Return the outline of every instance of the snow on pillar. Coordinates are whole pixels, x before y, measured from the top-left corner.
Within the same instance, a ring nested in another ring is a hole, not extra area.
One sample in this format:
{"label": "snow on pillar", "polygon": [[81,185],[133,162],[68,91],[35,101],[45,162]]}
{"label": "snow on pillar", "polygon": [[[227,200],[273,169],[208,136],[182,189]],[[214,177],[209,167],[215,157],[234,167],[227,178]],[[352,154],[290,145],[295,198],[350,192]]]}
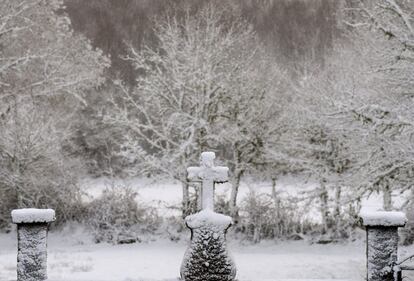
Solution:
{"label": "snow on pillar", "polygon": [[17,271],[17,281],[40,281],[47,280],[47,240],[48,224],[55,220],[55,212],[51,209],[19,209],[12,211],[12,222],[17,224],[18,238]]}
{"label": "snow on pillar", "polygon": [[184,281],[231,281],[235,280],[236,272],[235,266],[226,249],[226,234],[227,230],[232,224],[232,220],[230,217],[220,214],[214,212],[214,184],[218,182],[227,182],[228,178],[228,168],[214,166],[214,162],[215,156],[214,152],[203,152],[201,155],[200,167],[190,167],[187,169],[189,181],[201,182],[202,211],[186,217],[185,221],[187,226],[191,231],[191,243],[185,255],[181,268],[181,279]]}
{"label": "snow on pillar", "polygon": [[366,228],[367,238],[367,281],[393,281],[394,279],[393,269],[392,269],[398,258],[398,228],[404,226],[407,220],[405,214],[401,212],[394,212],[376,211],[378,212],[366,213],[361,214],[363,224]]}

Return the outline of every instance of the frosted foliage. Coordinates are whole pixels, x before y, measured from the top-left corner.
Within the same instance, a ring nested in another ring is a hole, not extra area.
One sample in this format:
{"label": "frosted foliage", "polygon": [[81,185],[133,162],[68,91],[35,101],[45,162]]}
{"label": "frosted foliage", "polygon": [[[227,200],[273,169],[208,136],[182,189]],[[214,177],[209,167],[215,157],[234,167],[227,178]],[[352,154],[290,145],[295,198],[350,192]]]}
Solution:
{"label": "frosted foliage", "polygon": [[28,209],[23,209],[13,210],[11,214],[13,223],[44,223],[51,222],[55,220],[55,211],[51,209],[42,209],[26,208]]}
{"label": "frosted foliage", "polygon": [[367,230],[367,268],[368,272],[367,281],[390,281],[394,280],[392,269],[393,264],[397,259],[398,235],[397,227],[369,227]]}
{"label": "frosted foliage", "polygon": [[223,215],[214,214],[208,210],[207,212],[201,212],[190,217],[186,220],[187,226],[191,229],[192,233],[191,243],[184,257],[181,269],[181,278],[185,281],[226,281],[235,280],[236,270],[235,266],[226,249],[226,241],[225,237],[227,228],[231,226],[231,219]]}
{"label": "frosted foliage", "polygon": [[47,223],[39,223],[27,225],[25,224],[19,225],[18,232],[18,245],[17,268],[18,281],[42,281],[47,279]]}
{"label": "frosted foliage", "polygon": [[402,212],[389,212],[383,211],[377,212],[379,211],[375,212],[367,212],[361,213],[362,221],[363,219],[363,224],[366,226],[403,226],[406,224],[407,220],[406,215]]}

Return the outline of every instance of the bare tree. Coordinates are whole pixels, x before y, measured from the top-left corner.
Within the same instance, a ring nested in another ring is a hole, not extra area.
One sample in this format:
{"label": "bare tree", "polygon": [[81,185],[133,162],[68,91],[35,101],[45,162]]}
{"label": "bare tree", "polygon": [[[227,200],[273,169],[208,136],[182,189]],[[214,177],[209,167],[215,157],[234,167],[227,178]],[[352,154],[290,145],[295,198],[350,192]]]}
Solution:
{"label": "bare tree", "polygon": [[207,149],[222,151],[231,147],[231,153],[223,152],[224,156],[229,158],[234,177],[233,188],[237,190],[240,178],[245,169],[242,165],[247,157],[240,157],[241,150],[247,151],[257,142],[256,133],[249,133],[253,128],[254,114],[260,112],[258,106],[265,105],[263,98],[268,96],[269,83],[259,79],[256,60],[265,54],[251,27],[240,18],[229,18],[227,13],[208,4],[194,15],[187,12],[182,18],[170,13],[165,19],[158,19],[155,24],[158,48],[144,47],[140,52],[131,47],[131,55],[127,58],[132,61],[141,74],[137,79],[137,85],[132,91],[120,84],[121,94],[113,97],[114,111],[106,117],[106,123],[125,128],[129,131],[125,139],[124,147],[127,155],[134,155],[134,161],[143,164],[142,171],[160,172],[179,180],[183,185],[183,213],[188,213],[189,192],[185,172],[186,167],[191,163],[197,162],[198,153]]}
{"label": "bare tree", "polygon": [[[62,7],[62,1],[50,1],[38,0],[34,1],[19,0],[15,1],[1,1],[0,7],[0,126],[2,133],[0,137],[0,190],[2,197],[7,198],[6,207],[2,215],[6,214],[8,219],[10,208],[23,207],[41,207],[52,206],[61,210],[66,208],[68,204],[76,201],[76,177],[75,161],[66,155],[63,149],[71,135],[71,123],[79,107],[85,103],[84,94],[91,88],[103,82],[102,74],[109,62],[99,50],[93,50],[89,42],[82,36],[73,34],[68,18],[59,11]],[[71,217],[71,212],[59,212],[60,217],[67,218]]]}
{"label": "bare tree", "polygon": [[403,191],[411,188],[413,166],[412,161],[414,155],[412,146],[413,126],[412,93],[413,83],[412,74],[414,70],[414,46],[413,19],[414,6],[411,1],[380,0],[382,1],[354,1],[345,9],[348,13],[344,23],[348,28],[346,35],[353,43],[353,48],[358,57],[359,62],[354,64],[354,68],[359,68],[361,75],[355,81],[358,88],[353,99],[353,105],[348,106],[359,126],[360,137],[364,138],[366,147],[362,148],[361,142],[357,143],[362,151],[366,151],[365,158],[361,163],[359,171],[367,172],[359,177],[366,180],[365,185],[369,191],[381,191],[384,196],[384,209],[393,209],[392,198],[392,190],[398,190]]}
{"label": "bare tree", "polygon": [[344,9],[350,14],[345,16],[345,29],[341,40],[336,43],[334,52],[327,58],[324,68],[305,80],[306,87],[306,107],[314,112],[316,108],[311,104],[315,104],[322,109],[314,116],[319,119],[348,147],[347,158],[352,161],[352,165],[343,178],[346,186],[354,187],[354,196],[369,195],[373,192],[382,192],[384,200],[383,209],[392,209],[392,190],[404,191],[411,187],[412,163],[412,108],[408,105],[412,103],[409,92],[412,87],[412,61],[411,63],[412,51],[409,46],[412,36],[410,30],[412,5],[405,1],[398,3],[391,1],[353,1]]}

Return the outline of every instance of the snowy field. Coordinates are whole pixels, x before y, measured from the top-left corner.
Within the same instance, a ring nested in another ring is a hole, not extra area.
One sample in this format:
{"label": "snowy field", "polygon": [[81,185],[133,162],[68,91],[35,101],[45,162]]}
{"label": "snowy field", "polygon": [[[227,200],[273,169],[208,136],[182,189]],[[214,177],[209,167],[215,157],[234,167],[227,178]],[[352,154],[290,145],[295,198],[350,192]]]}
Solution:
{"label": "snowy field", "polygon": [[[116,245],[84,243],[78,239],[83,234],[64,235],[63,239],[53,232],[49,239],[49,259],[48,264],[50,281],[119,281],[174,280],[178,278],[180,265],[186,246],[185,242],[179,243],[164,241],[127,245]],[[288,280],[362,280],[364,275],[364,246],[361,242],[344,245],[312,245],[302,241],[285,243],[265,242],[258,245],[242,245],[237,242],[230,242],[229,248],[233,254],[238,270],[237,278],[241,281]],[[0,235],[0,280],[15,280],[16,252],[16,241],[15,234]]]}
{"label": "snowy field", "polygon": [[[49,257],[48,264],[50,281],[133,281],[178,280],[180,265],[190,236],[178,242],[173,242],[162,240],[126,245],[94,244],[89,236],[80,227],[67,228],[59,233],[51,233],[49,239]],[[265,241],[257,245],[234,241],[230,237],[229,242],[229,248],[234,256],[238,270],[237,278],[241,281],[302,280],[364,280],[365,272],[365,241],[361,240],[346,244],[331,244],[325,245],[311,244],[305,241],[283,242]],[[179,214],[171,207],[179,205],[181,198],[181,189],[179,184],[155,183],[145,180],[132,180],[121,184],[130,187],[139,193],[138,200],[159,208],[162,215],[167,215]],[[16,280],[16,232],[0,235],[0,281]],[[110,181],[102,179],[84,181],[84,189],[93,197],[98,196],[104,188],[111,185]],[[270,186],[265,184],[259,184],[243,183],[240,192],[240,199],[248,193],[250,188],[264,192],[270,192]],[[287,180],[277,187],[282,194],[294,194],[299,192],[291,180]],[[377,198],[372,198],[364,203],[365,208],[374,209],[379,208],[381,200]],[[219,193],[228,194],[230,186],[226,185],[221,185],[216,188]],[[311,212],[311,216],[318,220],[318,212]],[[361,238],[365,234],[361,230]],[[310,185],[302,188],[312,188]]]}
{"label": "snowy field", "polygon": [[[84,233],[73,231],[69,234],[51,233],[49,239],[48,263],[49,281],[168,281],[177,280],[181,261],[187,245],[185,241],[177,243],[168,241],[157,241],[146,243],[125,245],[94,244],[86,240]],[[317,280],[323,281],[336,280],[348,280],[363,281],[365,274],[365,247],[364,240],[346,244],[336,244],[324,245],[312,244],[302,241],[277,243],[268,241],[255,245],[243,245],[239,242],[229,241],[229,248],[234,257],[238,271],[237,275],[238,281]],[[16,281],[16,233],[5,235],[0,235],[0,281]],[[400,255],[405,256],[414,251],[414,247],[402,249]]]}

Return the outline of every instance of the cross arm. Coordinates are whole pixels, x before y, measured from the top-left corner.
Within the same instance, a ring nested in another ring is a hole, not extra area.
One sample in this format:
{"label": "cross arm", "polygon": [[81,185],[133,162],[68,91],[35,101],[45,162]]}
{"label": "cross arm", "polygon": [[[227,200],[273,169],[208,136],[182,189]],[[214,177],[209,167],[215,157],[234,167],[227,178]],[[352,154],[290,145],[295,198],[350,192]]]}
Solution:
{"label": "cross arm", "polygon": [[229,179],[229,171],[228,167],[218,166],[217,166],[213,168],[213,172],[214,174],[213,178],[215,182],[220,183],[224,183],[228,181]]}
{"label": "cross arm", "polygon": [[188,167],[187,170],[187,178],[189,181],[196,182],[201,182],[202,180],[202,169],[199,167]]}
{"label": "cross arm", "polygon": [[187,168],[187,178],[189,181],[196,182],[200,182],[207,179],[208,180],[212,180],[217,183],[222,183],[227,182],[229,178],[228,173],[229,175],[229,170],[227,167],[217,166],[213,168],[195,167],[191,167]]}

